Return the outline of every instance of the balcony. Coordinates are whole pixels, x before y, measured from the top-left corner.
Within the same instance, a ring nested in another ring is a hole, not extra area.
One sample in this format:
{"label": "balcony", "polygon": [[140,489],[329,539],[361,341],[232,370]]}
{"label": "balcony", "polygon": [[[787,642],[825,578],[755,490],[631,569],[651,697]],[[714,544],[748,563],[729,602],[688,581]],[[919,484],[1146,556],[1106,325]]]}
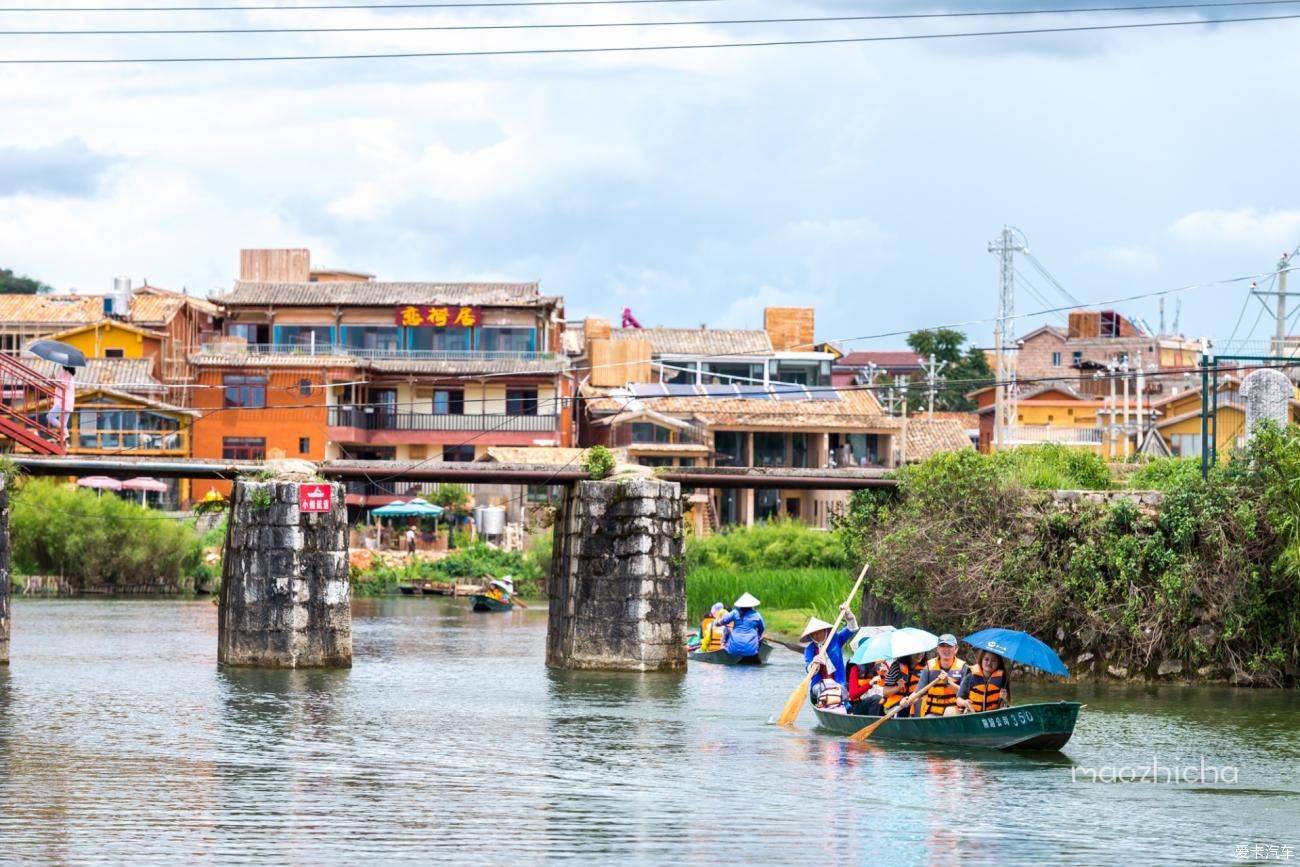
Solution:
{"label": "balcony", "polygon": [[486,432],[540,434],[556,434],[560,428],[560,416],[555,414],[536,415],[484,414],[441,414],[386,411],[381,407],[330,406],[329,411],[329,426],[367,431],[413,432]]}
{"label": "balcony", "polygon": [[1103,441],[1103,434],[1101,430],[1089,428],[1054,427],[1050,425],[1019,425],[1008,428],[1007,443],[1013,445],[1052,443],[1064,445],[1089,446],[1099,446]]}
{"label": "balcony", "polygon": [[466,362],[504,361],[511,362],[556,361],[561,357],[558,353],[517,351],[371,349],[339,344],[297,344],[247,343],[238,338],[209,337],[201,344],[200,353],[213,356],[254,355],[332,357],[371,360]]}

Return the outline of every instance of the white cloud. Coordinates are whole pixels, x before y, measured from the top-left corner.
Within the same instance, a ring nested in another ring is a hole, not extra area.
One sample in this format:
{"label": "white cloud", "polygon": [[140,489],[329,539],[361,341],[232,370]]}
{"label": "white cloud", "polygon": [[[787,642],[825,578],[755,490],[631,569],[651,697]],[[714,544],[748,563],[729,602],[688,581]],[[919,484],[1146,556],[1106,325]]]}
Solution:
{"label": "white cloud", "polygon": [[1102,251],[1101,257],[1103,261],[1122,269],[1148,272],[1157,270],[1160,265],[1160,257],[1156,252],[1140,245],[1122,245],[1109,247]]}
{"label": "white cloud", "polygon": [[1204,209],[1187,214],[1174,223],[1170,230],[1172,236],[1184,244],[1277,253],[1289,252],[1300,240],[1300,210],[1278,210],[1260,213],[1251,207],[1235,210]]}

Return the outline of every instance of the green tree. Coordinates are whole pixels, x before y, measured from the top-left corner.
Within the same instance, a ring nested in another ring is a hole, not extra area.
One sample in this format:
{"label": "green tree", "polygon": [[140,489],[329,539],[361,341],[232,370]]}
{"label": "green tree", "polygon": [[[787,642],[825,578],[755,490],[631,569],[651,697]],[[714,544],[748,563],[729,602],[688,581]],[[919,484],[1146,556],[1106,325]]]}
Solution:
{"label": "green tree", "polygon": [[10,269],[0,268],[0,294],[35,294],[52,291],[52,287],[39,280],[30,277],[17,275]]}
{"label": "green tree", "polygon": [[[968,393],[993,383],[994,378],[985,353],[976,347],[963,348],[966,341],[966,334],[952,329],[940,328],[913,332],[907,339],[908,345],[917,353],[927,357],[932,353],[937,361],[947,363],[940,373],[943,379],[935,395],[935,410],[967,412],[976,409],[975,402],[966,397]],[[928,406],[928,398],[923,375],[915,378],[909,392],[909,409],[914,412]]]}

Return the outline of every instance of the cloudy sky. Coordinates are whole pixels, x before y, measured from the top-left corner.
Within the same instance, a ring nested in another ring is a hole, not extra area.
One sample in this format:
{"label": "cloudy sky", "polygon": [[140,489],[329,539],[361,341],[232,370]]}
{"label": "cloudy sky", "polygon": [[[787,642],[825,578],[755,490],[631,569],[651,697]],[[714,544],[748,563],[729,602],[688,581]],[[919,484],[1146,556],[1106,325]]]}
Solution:
{"label": "cloudy sky", "polygon": [[[201,293],[230,286],[241,246],[307,246],[316,265],[372,270],[382,279],[537,279],[547,292],[566,295],[569,315],[616,315],[628,305],[645,324],[757,326],[764,305],[815,304],[820,338],[835,340],[994,316],[998,270],[986,246],[1005,222],[1021,227],[1035,256],[1075,298],[1090,302],[1266,271],[1300,239],[1295,150],[1300,126],[1290,83],[1300,80],[1300,19],[1258,23],[971,39],[608,54],[109,66],[0,66],[0,264],[65,288],[102,291],[116,274]],[[0,59],[393,53],[811,39],[1178,20],[1197,16],[1182,10],[1122,14],[558,30],[133,36],[0,36]],[[782,0],[699,0],[656,4],[528,8],[0,13],[0,30],[327,27],[657,21],[916,12],[916,3],[846,0],[793,4]],[[1168,297],[1167,316],[1182,300],[1181,329],[1227,341],[1246,300],[1246,284],[1198,287]],[[1026,266],[1016,302],[1022,313],[1065,302],[1042,275]],[[58,1],[62,5],[308,5],[308,0]],[[1060,7],[1059,0],[971,0],[924,7],[930,11]],[[1299,4],[1202,10],[1202,18],[1300,14]],[[1157,324],[1156,300],[1118,305]],[[1255,306],[1235,330],[1239,341],[1258,319]],[[986,343],[992,326],[977,323],[964,330]],[[850,348],[884,348],[902,341],[887,337]],[[1265,316],[1253,336],[1270,333]]]}

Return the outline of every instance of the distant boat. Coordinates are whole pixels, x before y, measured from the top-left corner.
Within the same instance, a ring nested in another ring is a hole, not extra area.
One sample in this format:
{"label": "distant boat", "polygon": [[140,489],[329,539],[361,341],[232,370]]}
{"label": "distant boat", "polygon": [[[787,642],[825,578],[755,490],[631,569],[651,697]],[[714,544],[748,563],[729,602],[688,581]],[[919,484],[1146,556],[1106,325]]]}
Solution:
{"label": "distant boat", "polygon": [[478,594],[471,596],[472,610],[478,612],[495,612],[510,611],[513,607],[513,603],[509,601],[503,601],[489,596]]}
{"label": "distant boat", "polygon": [[708,651],[693,651],[688,654],[688,659],[699,662],[735,666],[758,666],[765,665],[772,651],[772,645],[764,641],[759,647],[757,655],[739,656],[728,653],[724,650]]}
{"label": "distant boat", "polygon": [[[1074,701],[1023,705],[991,711],[939,717],[891,719],[878,728],[872,736],[873,741],[886,740],[1006,750],[1060,750],[1071,738],[1082,705]],[[820,727],[844,735],[851,735],[882,718],[878,717],[836,713],[814,708]]]}

